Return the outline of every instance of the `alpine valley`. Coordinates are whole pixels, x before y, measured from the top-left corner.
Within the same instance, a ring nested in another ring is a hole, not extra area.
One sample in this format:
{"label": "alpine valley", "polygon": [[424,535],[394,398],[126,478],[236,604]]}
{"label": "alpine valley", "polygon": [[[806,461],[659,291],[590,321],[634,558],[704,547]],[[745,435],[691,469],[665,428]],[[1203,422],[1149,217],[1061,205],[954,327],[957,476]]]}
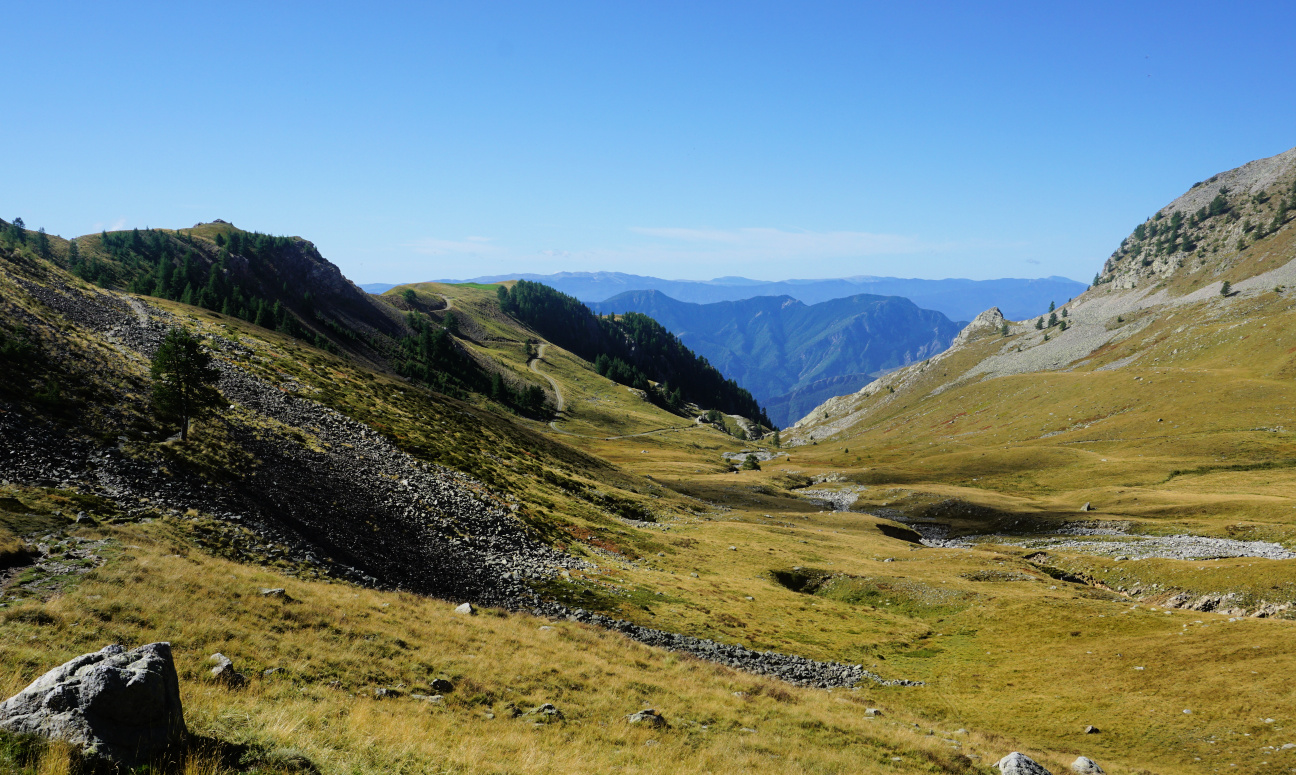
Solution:
{"label": "alpine valley", "polygon": [[[101,745],[20,734],[16,708],[68,712],[101,665],[173,663],[183,747],[148,772],[454,772],[803,773],[922,772],[1032,772],[1017,751],[1051,771],[1128,773],[1285,772],[1296,768],[1296,697],[1290,689],[1296,621],[1296,386],[1296,149],[1205,179],[1133,229],[1086,291],[1050,288],[1034,307],[953,315],[887,290],[805,300],[792,294],[682,300],[665,289],[642,289],[592,303],[528,278],[400,285],[372,295],[355,286],[306,239],[247,232],[221,220],[186,228],[99,232],[70,240],[0,222],[0,697],[0,768],[29,773],[140,764]],[[197,336],[219,372],[220,405],[181,438],[150,404],[152,356],[172,328]]]}

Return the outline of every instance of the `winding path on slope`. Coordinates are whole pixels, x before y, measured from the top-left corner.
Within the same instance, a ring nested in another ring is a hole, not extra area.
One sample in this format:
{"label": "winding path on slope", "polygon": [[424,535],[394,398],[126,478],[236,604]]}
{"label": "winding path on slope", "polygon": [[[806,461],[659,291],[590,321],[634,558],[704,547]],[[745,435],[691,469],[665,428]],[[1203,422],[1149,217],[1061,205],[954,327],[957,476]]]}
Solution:
{"label": "winding path on slope", "polygon": [[[549,375],[543,372],[539,369],[538,365],[543,359],[548,343],[540,343],[533,358],[527,363],[530,370],[548,381],[554,391],[556,402],[556,412],[562,413],[565,407],[565,400],[558,382]],[[556,421],[549,423],[555,430],[559,430],[556,426]]]}
{"label": "winding path on slope", "polygon": [[[566,403],[565,398],[557,381],[549,375],[539,369],[539,364],[543,359],[548,343],[540,343],[534,357],[528,361],[528,368],[533,372],[548,381],[554,392],[556,401],[556,410],[559,414],[564,411]],[[556,419],[548,423],[552,430],[562,434],[584,438],[602,440],[617,440],[657,434],[667,432],[688,430],[701,426],[696,422],[690,426],[661,428],[639,433],[616,436],[600,437],[574,433],[560,428]]]}

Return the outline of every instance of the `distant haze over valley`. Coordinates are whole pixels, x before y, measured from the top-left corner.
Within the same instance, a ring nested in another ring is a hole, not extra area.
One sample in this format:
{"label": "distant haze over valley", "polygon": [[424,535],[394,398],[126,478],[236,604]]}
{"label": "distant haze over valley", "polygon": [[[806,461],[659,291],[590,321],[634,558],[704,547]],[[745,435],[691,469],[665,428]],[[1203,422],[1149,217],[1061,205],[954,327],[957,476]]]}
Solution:
{"label": "distant haze over valley", "polygon": [[[964,324],[991,307],[998,307],[1009,320],[1026,320],[1046,313],[1051,302],[1061,305],[1086,290],[1085,285],[1067,278],[971,280],[957,279],[932,280],[879,277],[769,281],[727,276],[708,281],[672,280],[614,272],[566,272],[548,275],[530,274],[486,276],[448,282],[492,283],[518,279],[537,281],[583,301],[598,313],[641,312],[658,321],[727,377],[751,391],[776,425],[787,426],[827,399],[859,390],[878,374],[929,358],[945,350]],[[371,293],[381,293],[395,286],[384,283],[360,286]]]}
{"label": "distant haze over valley", "polygon": [[926,310],[901,297],[863,294],[808,305],[788,296],[759,296],[742,300],[700,304],[677,301],[659,291],[634,291],[588,305],[597,313],[643,312],[678,336],[684,344],[752,393],[775,424],[786,427],[828,398],[858,390],[873,379],[873,375],[929,358],[945,350],[962,327],[939,312]]}
{"label": "distant haze over valley", "polygon": [[[676,300],[703,304],[768,296],[789,296],[808,305],[863,294],[905,297],[921,308],[939,311],[953,321],[969,321],[986,309],[997,305],[1008,319],[1019,320],[1045,313],[1050,302],[1061,304],[1084,291],[1088,285],[1063,277],[1055,276],[1037,279],[1004,278],[980,281],[954,278],[937,280],[863,276],[831,279],[792,279],[781,281],[754,280],[741,277],[722,277],[707,281],[672,280],[614,272],[562,272],[546,275],[525,273],[476,277],[469,280],[445,280],[441,282],[496,282],[519,279],[541,282],[587,303],[604,301],[627,291],[657,290]],[[395,285],[375,283],[360,286],[371,294],[384,292]]]}

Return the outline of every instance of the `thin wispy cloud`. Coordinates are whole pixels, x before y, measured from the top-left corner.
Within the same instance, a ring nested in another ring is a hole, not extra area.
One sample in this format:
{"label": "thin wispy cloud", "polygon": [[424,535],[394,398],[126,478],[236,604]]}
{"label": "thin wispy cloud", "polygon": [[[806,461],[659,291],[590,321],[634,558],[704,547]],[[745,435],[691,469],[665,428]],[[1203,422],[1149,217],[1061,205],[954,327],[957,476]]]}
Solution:
{"label": "thin wispy cloud", "polygon": [[807,256],[838,257],[906,254],[946,251],[956,246],[950,243],[936,243],[905,235],[851,231],[816,232],[812,231],[795,231],[772,228],[708,229],[668,227],[635,227],[630,230],[637,234],[675,243],[679,246],[705,250],[730,250],[775,257]]}
{"label": "thin wispy cloud", "polygon": [[732,229],[667,227],[637,227],[628,229],[629,238],[619,243],[568,248],[515,244],[512,240],[478,237],[455,239],[427,238],[406,244],[406,248],[431,259],[425,270],[442,277],[501,275],[517,272],[605,271],[610,269],[662,276],[696,279],[735,274],[761,279],[784,279],[798,272],[815,277],[843,277],[863,274],[941,276],[966,275],[966,252],[1004,251],[1020,247],[1012,243],[971,239],[940,241],[905,235],[854,231],[819,232],[759,227]]}
{"label": "thin wispy cloud", "polygon": [[493,239],[488,237],[470,236],[459,240],[450,240],[434,238],[427,238],[415,241],[407,246],[418,254],[436,256],[467,255],[489,255],[502,253],[504,249],[493,243]]}

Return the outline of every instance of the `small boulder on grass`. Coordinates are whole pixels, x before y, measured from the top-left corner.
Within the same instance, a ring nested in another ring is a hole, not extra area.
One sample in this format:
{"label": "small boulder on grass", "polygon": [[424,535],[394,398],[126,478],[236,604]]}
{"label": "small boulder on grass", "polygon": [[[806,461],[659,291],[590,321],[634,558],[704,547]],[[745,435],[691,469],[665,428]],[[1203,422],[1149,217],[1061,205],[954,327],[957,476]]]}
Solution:
{"label": "small boulder on grass", "polygon": [[454,689],[454,685],[448,680],[441,678],[436,678],[431,682],[430,687],[435,693],[442,694],[451,693]]}
{"label": "small boulder on grass", "polygon": [[1105,771],[1095,762],[1087,757],[1082,756],[1077,758],[1071,766],[1071,770],[1078,775],[1105,775]]}
{"label": "small boulder on grass", "polygon": [[1030,758],[1018,752],[1011,752],[996,764],[1003,775],[1052,775],[1047,769]]}
{"label": "small boulder on grass", "polygon": [[216,663],[210,671],[210,675],[218,681],[230,688],[240,688],[248,682],[246,676],[236,671],[231,659],[218,652],[210,656],[208,662]]}
{"label": "small boulder on grass", "polygon": [[541,724],[558,722],[564,720],[564,715],[555,706],[550,703],[545,703],[528,711],[524,715],[530,717],[537,723]]}
{"label": "small boulder on grass", "polygon": [[442,695],[438,694],[434,695],[429,695],[421,693],[411,693],[410,698],[434,704],[442,704],[444,699]]}
{"label": "small boulder on grass", "polygon": [[471,616],[476,614],[476,608],[469,603],[465,602],[453,610],[455,614]]}
{"label": "small boulder on grass", "polygon": [[627,723],[633,725],[640,725],[655,728],[660,728],[668,726],[666,720],[654,709],[646,709],[639,712],[625,716]]}

